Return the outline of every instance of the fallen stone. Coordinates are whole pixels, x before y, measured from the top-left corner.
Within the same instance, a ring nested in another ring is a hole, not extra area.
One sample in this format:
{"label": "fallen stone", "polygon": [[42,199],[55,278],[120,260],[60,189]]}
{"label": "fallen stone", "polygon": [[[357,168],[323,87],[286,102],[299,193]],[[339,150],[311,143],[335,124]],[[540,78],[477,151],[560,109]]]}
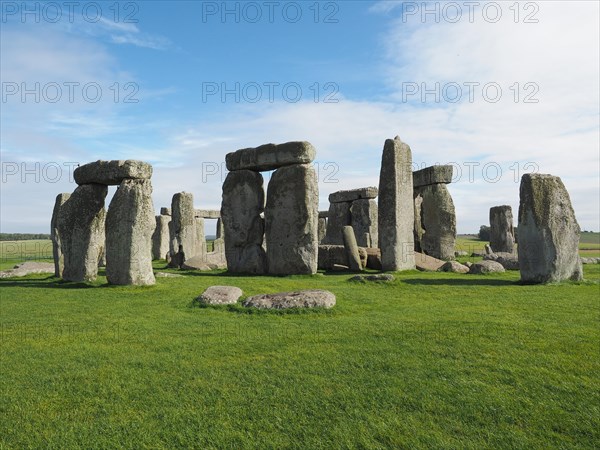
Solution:
{"label": "fallen stone", "polygon": [[68,200],[71,194],[69,193],[61,193],[56,197],[51,220],[51,237],[53,249],[53,258],[55,270],[55,277],[61,277],[64,267],[64,258],[61,246],[57,223],[60,209],[64,203]]}
{"label": "fallen stone", "polygon": [[588,257],[582,257],[581,260],[582,264],[596,264],[600,263],[600,258]]}
{"label": "fallen stone", "polygon": [[11,269],[0,272],[0,278],[16,277],[20,277],[25,276],[30,274],[47,273],[54,273],[54,263],[37,262],[33,261],[28,261],[16,265]]}
{"label": "fallen stone", "polygon": [[453,169],[453,165],[435,165],[413,172],[413,186],[414,188],[436,184],[448,184],[452,182]]}
{"label": "fallen stone", "polygon": [[206,257],[202,255],[200,255],[187,259],[181,264],[181,270],[191,270],[208,271],[213,269],[207,264]]}
{"label": "fallen stone", "polygon": [[365,187],[351,190],[343,190],[332,193],[329,196],[329,203],[352,202],[361,199],[373,199],[377,197],[378,193],[378,187]]}
{"label": "fallen stone", "polygon": [[179,274],[168,273],[164,272],[156,272],[155,275],[156,278],[172,278],[183,277],[183,275]]}
{"label": "fallen stone", "polygon": [[507,270],[519,270],[519,264],[518,255],[516,254],[504,252],[497,252],[499,253],[486,254],[482,259],[487,260],[495,261],[499,263]]}
{"label": "fallen stone", "polygon": [[80,185],[93,183],[107,185],[119,185],[124,179],[150,179],[152,175],[152,166],[146,162],[133,160],[116,160],[106,161],[98,160],[98,161],[90,163],[77,167],[73,173],[75,182]]}
{"label": "fallen stone", "polygon": [[326,308],[332,308],[336,302],[336,298],[334,294],[328,291],[322,290],[304,290],[293,292],[285,292],[273,294],[263,294],[250,297],[243,302],[243,306],[248,307],[254,307],[264,309],[278,309],[301,308],[315,308],[319,307]]}
{"label": "fallen stone", "polygon": [[209,286],[196,300],[200,303],[206,305],[222,305],[235,304],[243,294],[242,290],[240,288],[233,286]]}
{"label": "fallen stone", "polygon": [[470,269],[469,268],[468,266],[458,263],[460,262],[454,261],[448,261],[439,268],[438,271],[442,272],[463,273],[468,273]]}
{"label": "fallen stone", "polygon": [[438,269],[444,265],[446,261],[440,260],[436,258],[427,255],[419,252],[414,252],[414,257],[417,269],[423,271],[438,271]]}
{"label": "fallen stone", "polygon": [[504,268],[499,262],[488,260],[482,260],[471,265],[469,273],[472,274],[482,274],[495,273],[499,273],[506,272]]}
{"label": "fallen stone", "polygon": [[270,171],[285,166],[299,164],[307,164],[312,162],[316,155],[316,151],[312,145],[308,142],[295,141],[277,145],[272,143],[263,145],[256,148],[248,148],[239,150],[226,155],[226,166],[229,171],[245,170],[260,171]]}
{"label": "fallen stone", "polygon": [[394,280],[394,276],[390,274],[376,274],[374,275],[357,275],[349,279],[349,281],[368,282],[366,281],[375,282],[389,282]]}

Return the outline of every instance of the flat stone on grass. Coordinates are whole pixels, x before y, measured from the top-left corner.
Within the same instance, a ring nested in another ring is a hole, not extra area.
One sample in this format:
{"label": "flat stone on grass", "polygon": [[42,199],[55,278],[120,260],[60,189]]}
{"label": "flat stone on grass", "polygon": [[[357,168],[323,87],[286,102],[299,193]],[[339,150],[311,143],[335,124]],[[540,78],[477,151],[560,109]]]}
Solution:
{"label": "flat stone on grass", "polygon": [[332,308],[336,302],[336,298],[334,294],[328,291],[327,290],[307,290],[291,292],[286,292],[271,294],[262,294],[253,296],[248,298],[243,302],[243,306],[248,307],[254,307],[262,309],[279,309],[302,308],[315,308],[319,307],[326,308]]}
{"label": "flat stone on grass", "polygon": [[233,286],[209,286],[196,300],[200,303],[206,305],[222,305],[235,304],[243,294],[242,290],[240,288]]}

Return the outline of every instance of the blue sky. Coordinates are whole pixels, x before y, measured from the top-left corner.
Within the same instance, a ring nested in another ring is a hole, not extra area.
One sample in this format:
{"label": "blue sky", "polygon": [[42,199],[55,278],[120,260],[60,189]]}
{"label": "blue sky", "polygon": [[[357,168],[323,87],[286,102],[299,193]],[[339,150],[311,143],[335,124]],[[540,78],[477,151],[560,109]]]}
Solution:
{"label": "blue sky", "polygon": [[[168,205],[175,191],[194,192],[196,207],[219,209],[223,170],[219,169],[227,152],[271,142],[309,140],[317,149],[321,209],[327,209],[329,192],[377,184],[383,141],[398,135],[411,146],[415,167],[452,162],[459,172],[449,188],[456,205],[459,233],[473,232],[488,221],[489,206],[511,204],[516,218],[520,174],[533,170],[560,176],[569,190],[581,228],[600,230],[599,169],[599,7],[597,2],[530,2],[504,3],[482,2],[472,10],[463,2],[178,2],[74,2],[71,18],[66,3],[28,2],[25,15],[21,2],[3,2],[0,38],[2,187],[0,227],[3,232],[47,232],[55,195],[71,191],[76,187],[67,174],[70,164],[105,159],[140,159],[152,163],[155,209]],[[222,87],[234,92],[221,97]],[[222,14],[223,8],[240,13]],[[23,87],[33,92],[22,96]]]}

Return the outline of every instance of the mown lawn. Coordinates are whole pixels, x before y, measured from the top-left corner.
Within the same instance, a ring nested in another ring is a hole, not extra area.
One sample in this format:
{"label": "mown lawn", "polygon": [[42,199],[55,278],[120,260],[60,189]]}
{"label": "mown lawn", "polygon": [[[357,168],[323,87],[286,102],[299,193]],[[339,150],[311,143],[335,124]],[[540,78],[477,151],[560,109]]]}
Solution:
{"label": "mown lawn", "polygon": [[[519,286],[517,272],[488,276],[411,272],[399,273],[391,284],[362,284],[348,281],[349,275],[320,274],[312,277],[232,277],[219,272],[187,273],[183,278],[158,278],[155,287],[110,287],[103,276],[91,284],[66,283],[44,275],[0,280],[0,448],[301,448],[597,448],[600,438],[600,265],[585,265],[585,282],[534,286]],[[306,288],[328,289],[336,294],[338,303],[334,310],[297,313],[255,312],[238,307],[198,308],[192,300],[208,286],[217,284],[240,286],[246,295]],[[162,272],[163,263],[154,263]]]}

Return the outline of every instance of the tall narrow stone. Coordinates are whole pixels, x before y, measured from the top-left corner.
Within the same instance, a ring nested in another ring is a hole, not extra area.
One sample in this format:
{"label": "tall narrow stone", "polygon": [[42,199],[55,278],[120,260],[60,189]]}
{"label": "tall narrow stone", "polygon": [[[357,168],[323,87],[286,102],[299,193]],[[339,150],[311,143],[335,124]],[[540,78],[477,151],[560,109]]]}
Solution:
{"label": "tall narrow stone", "polygon": [[197,231],[195,217],[195,211],[193,201],[193,194],[184,192],[173,194],[171,210],[172,218],[170,225],[170,251],[171,255],[178,253],[181,246],[186,258],[188,259],[198,254],[198,246]]}
{"label": "tall narrow stone", "polygon": [[317,272],[318,246],[318,186],[316,173],[312,165],[306,164],[299,164],[279,168],[273,174],[269,183],[267,195],[267,204],[265,212],[265,218],[268,270],[270,274],[313,274]]}
{"label": "tall narrow stone", "polygon": [[71,194],[69,193],[62,193],[57,195],[51,220],[51,237],[53,249],[53,257],[55,269],[55,276],[61,278],[64,266],[64,258],[61,247],[60,237],[57,224],[59,212],[62,206],[69,198]]}
{"label": "tall narrow stone", "polygon": [[514,234],[512,208],[507,205],[503,205],[490,208],[489,218],[490,222],[490,246],[494,252],[505,252],[512,253],[514,249]]}
{"label": "tall narrow stone", "polygon": [[383,151],[380,176],[378,211],[378,227],[379,247],[381,251],[382,266],[384,271],[394,271],[415,269],[414,248],[414,238],[413,234],[414,222],[412,159],[411,151],[409,146],[398,138],[386,140]]}
{"label": "tall narrow stone", "polygon": [[378,207],[376,202],[371,199],[360,199],[352,202],[351,207],[351,224],[356,236],[356,240],[359,246],[364,247],[370,247],[372,242],[378,242]]}
{"label": "tall narrow stone", "polygon": [[519,245],[518,252],[521,281],[527,283],[540,283],[582,279],[582,267],[578,249],[580,234],[580,230],[567,190],[559,177],[545,174],[524,174],[521,179],[518,233]]}
{"label": "tall narrow stone", "polygon": [[445,184],[434,184],[419,187],[414,189],[415,237],[417,245],[416,250],[440,260],[452,260],[455,256],[456,220],[455,207],[451,196]]}
{"label": "tall narrow stone", "polygon": [[330,203],[327,221],[326,235],[323,240],[323,244],[334,245],[343,245],[342,231],[344,226],[351,225],[351,214],[350,210],[351,204],[350,202],[342,202],[340,203]]}
{"label": "tall narrow stone", "polygon": [[195,220],[196,229],[197,251],[196,256],[205,256],[207,252],[206,240],[205,236],[204,223],[204,217],[196,217]]}
{"label": "tall narrow stone", "polygon": [[250,170],[238,170],[229,172],[223,184],[221,216],[225,234],[225,249],[228,271],[235,273],[241,273],[262,274],[266,272],[266,254],[262,247],[264,231],[264,223],[260,215],[264,210],[264,201],[263,178],[261,174]]}
{"label": "tall narrow stone", "polygon": [[115,285],[151,285],[155,283],[152,265],[152,235],[156,226],[156,220],[153,213],[152,190],[151,181],[147,179],[125,179],[119,186],[110,204],[106,219],[106,274],[108,282]]}
{"label": "tall narrow stone", "polygon": [[348,266],[351,270],[358,271],[362,270],[362,266],[359,254],[357,242],[355,236],[355,232],[351,226],[345,226],[343,229],[343,234],[344,246],[346,253],[348,264]]}
{"label": "tall narrow stone", "polygon": [[69,281],[94,281],[97,276],[99,259],[105,240],[105,224],[106,212],[104,208],[107,191],[107,186],[98,184],[86,184],[77,187],[73,193],[61,206],[58,213],[57,227],[64,260],[64,267],[62,273],[62,279]]}
{"label": "tall narrow stone", "polygon": [[318,242],[321,243],[325,237],[326,233],[327,223],[327,219],[323,217],[319,217],[318,222]]}
{"label": "tall narrow stone", "polygon": [[156,216],[156,227],[152,239],[152,251],[153,259],[157,260],[164,259],[169,249],[169,224],[171,220],[170,216],[161,214]]}

